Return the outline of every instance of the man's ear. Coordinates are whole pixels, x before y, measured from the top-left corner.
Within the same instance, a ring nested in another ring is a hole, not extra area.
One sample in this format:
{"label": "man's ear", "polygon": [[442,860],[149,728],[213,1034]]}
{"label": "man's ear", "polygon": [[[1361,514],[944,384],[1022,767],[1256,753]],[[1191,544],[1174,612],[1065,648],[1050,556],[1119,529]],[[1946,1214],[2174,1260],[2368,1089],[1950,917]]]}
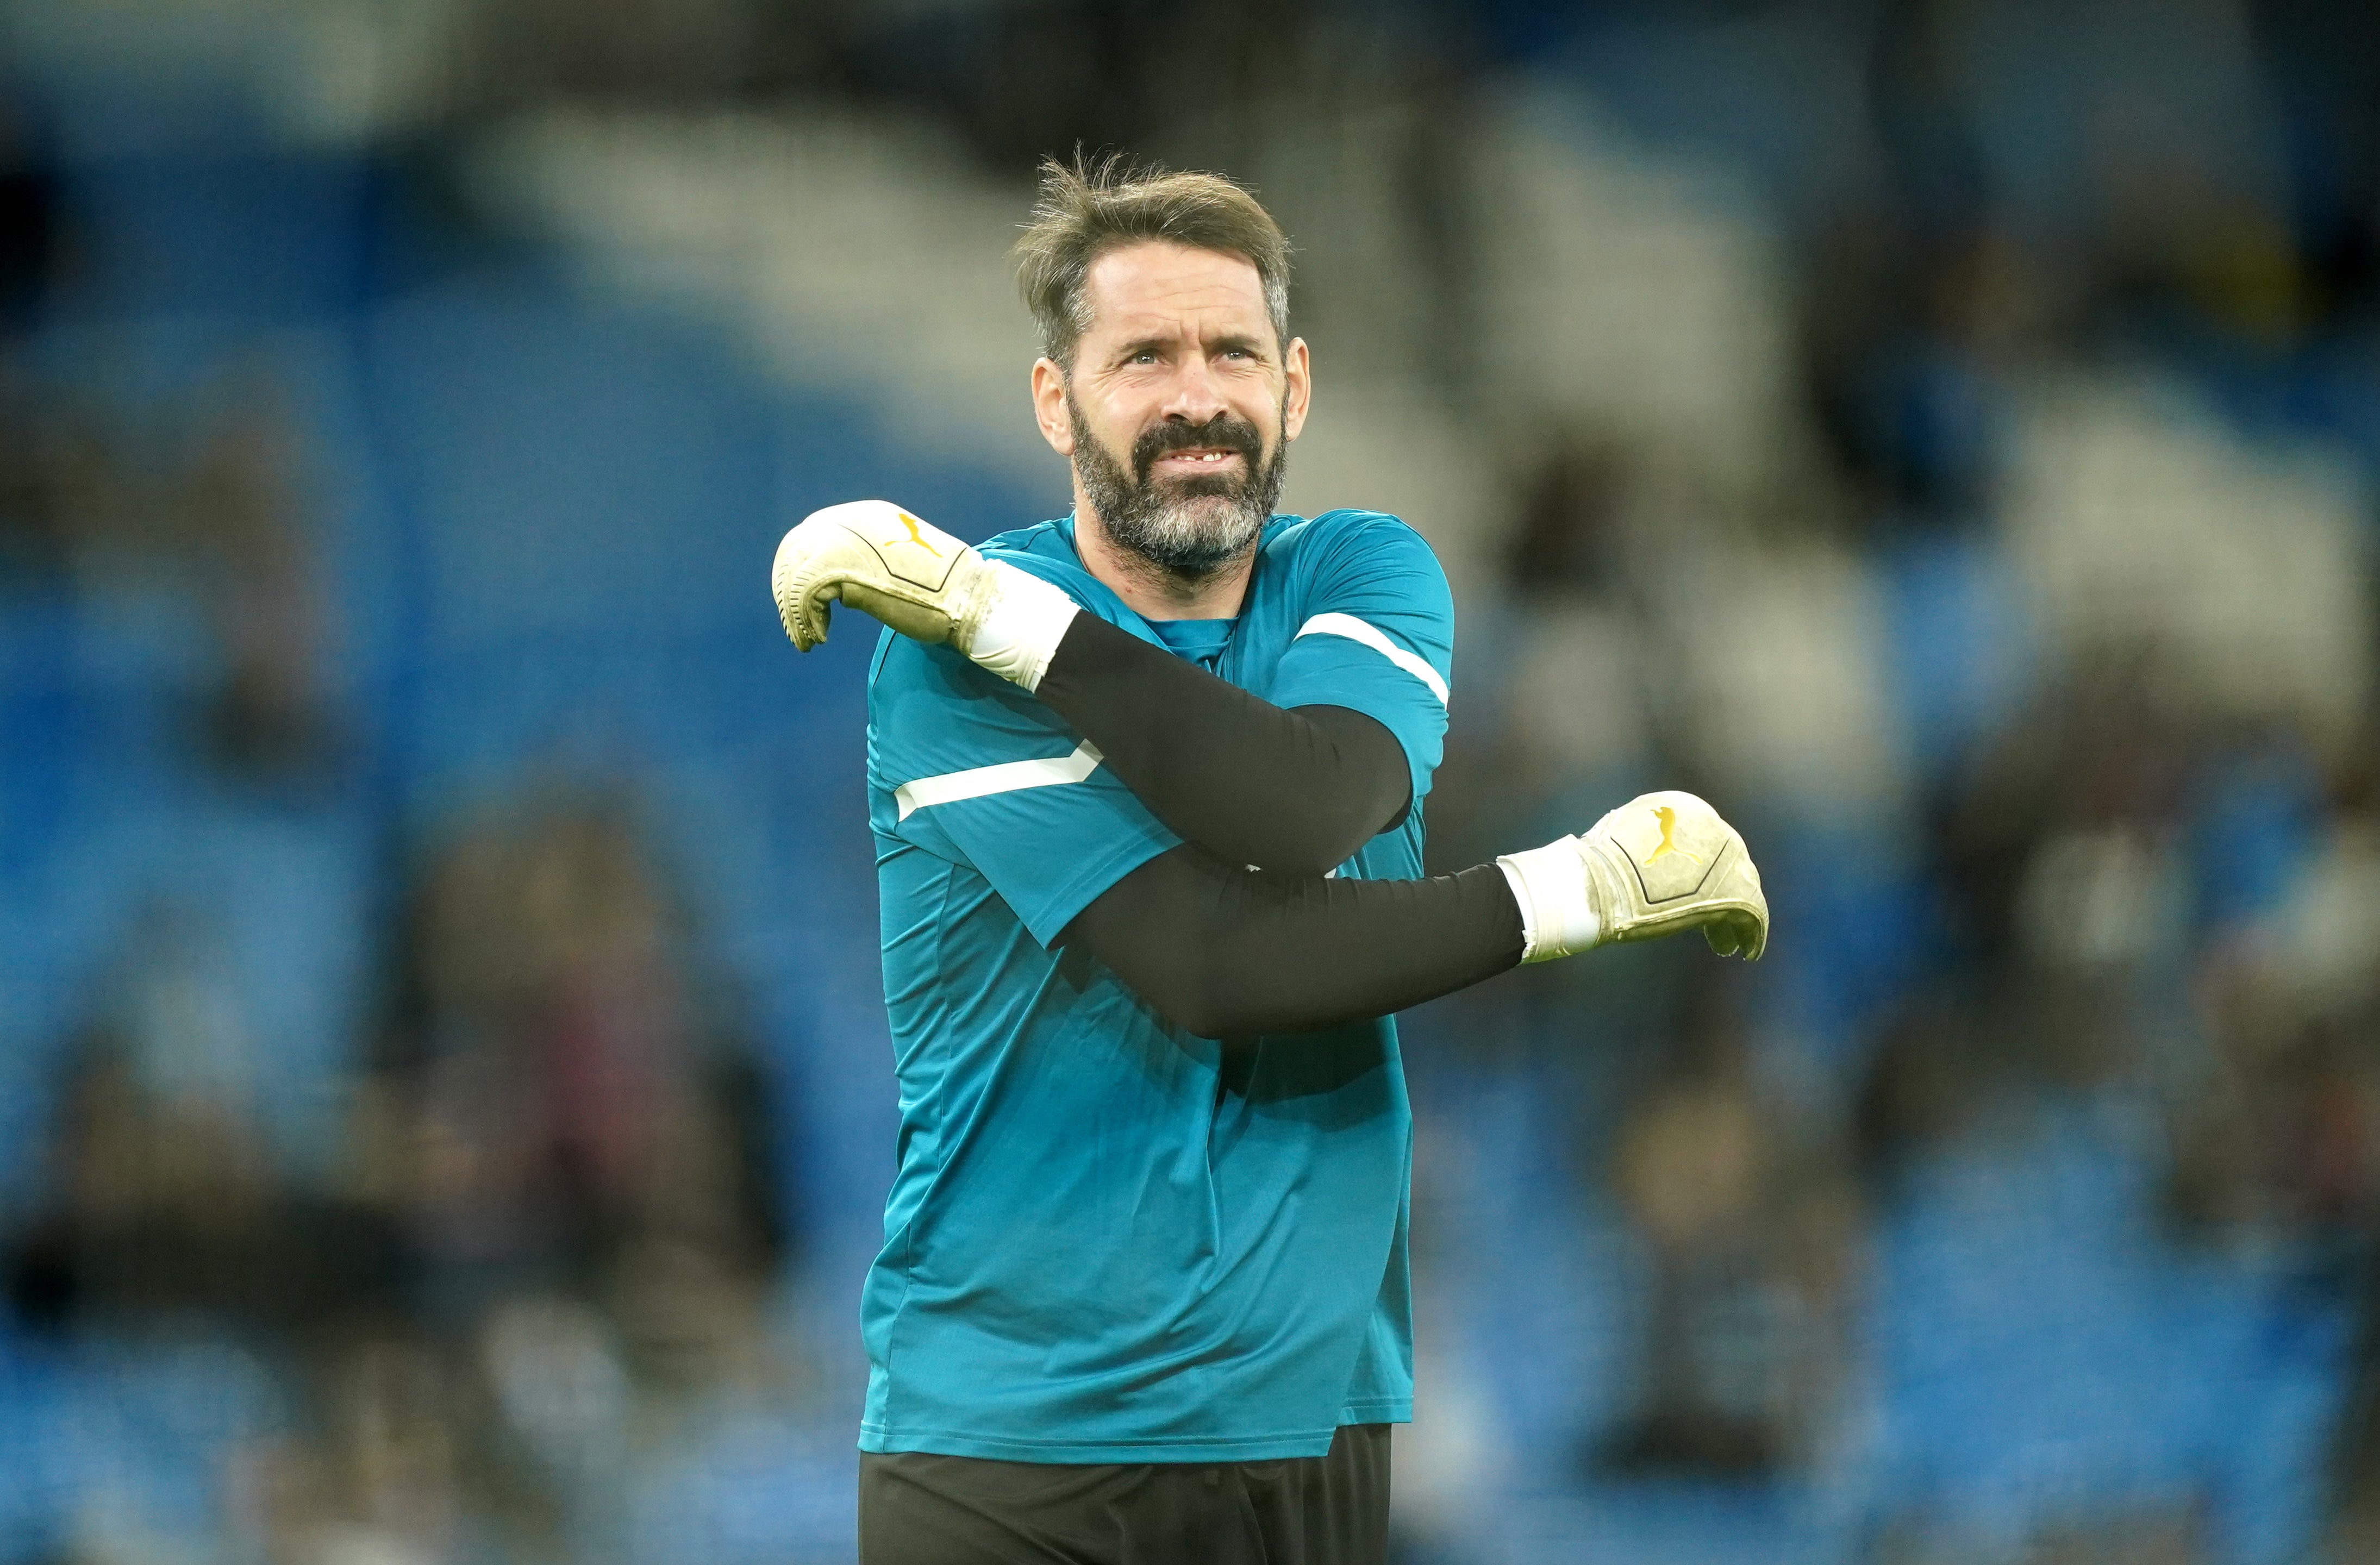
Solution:
{"label": "man's ear", "polygon": [[1060,455],[1071,458],[1075,451],[1075,433],[1067,405],[1065,371],[1047,356],[1038,358],[1031,370],[1031,394],[1037,423],[1046,442]]}
{"label": "man's ear", "polygon": [[1310,357],[1306,342],[1302,337],[1293,339],[1283,356],[1285,377],[1283,409],[1283,442],[1294,441],[1302,430],[1310,405],[1311,388]]}

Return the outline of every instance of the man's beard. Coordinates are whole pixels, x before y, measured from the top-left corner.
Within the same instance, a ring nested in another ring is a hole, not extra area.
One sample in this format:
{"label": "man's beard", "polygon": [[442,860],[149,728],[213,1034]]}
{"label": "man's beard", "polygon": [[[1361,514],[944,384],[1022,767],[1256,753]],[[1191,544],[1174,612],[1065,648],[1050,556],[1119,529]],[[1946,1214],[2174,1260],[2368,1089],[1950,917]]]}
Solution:
{"label": "man's beard", "polygon": [[[1142,432],[1133,446],[1129,472],[1092,433],[1070,394],[1068,406],[1075,443],[1075,467],[1110,540],[1172,576],[1195,582],[1210,576],[1245,551],[1269,518],[1285,478],[1286,439],[1280,442],[1269,462],[1263,460],[1262,435],[1252,423],[1224,412],[1202,426],[1165,420]],[[1151,478],[1154,464],[1169,452],[1195,448],[1228,449],[1241,455],[1241,470],[1161,480]]]}

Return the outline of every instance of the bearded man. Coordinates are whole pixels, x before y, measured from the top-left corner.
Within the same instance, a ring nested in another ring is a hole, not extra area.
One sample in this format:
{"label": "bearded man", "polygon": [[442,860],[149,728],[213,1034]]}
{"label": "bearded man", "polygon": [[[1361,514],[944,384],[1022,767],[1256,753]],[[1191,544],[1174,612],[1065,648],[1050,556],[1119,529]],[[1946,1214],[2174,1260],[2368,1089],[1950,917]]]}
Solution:
{"label": "bearded man", "polygon": [[1251,195],[1220,176],[1126,169],[1045,165],[1040,204],[1018,249],[1022,288],[1043,338],[1030,386],[1041,434],[1073,467],[1073,513],[968,547],[883,501],[830,506],[787,534],[772,586],[795,644],[816,645],[835,599],[886,622],[870,677],[868,789],[879,864],[885,978],[902,1110],[898,1169],[862,1310],[872,1369],[861,1435],[860,1547],[867,1563],[1380,1561],[1388,1545],[1389,1426],[1411,1416],[1406,1230],[1411,1121],[1391,1013],[1528,961],[1700,927],[1718,952],[1758,955],[1767,913],[1741,836],[1691,794],[1646,795],[1581,835],[1445,877],[1422,876],[1423,808],[1447,723],[1453,608],[1435,556],[1401,519],[1364,509],[1288,517],[1272,510],[1313,391],[1308,346],[1287,332],[1287,243]]}

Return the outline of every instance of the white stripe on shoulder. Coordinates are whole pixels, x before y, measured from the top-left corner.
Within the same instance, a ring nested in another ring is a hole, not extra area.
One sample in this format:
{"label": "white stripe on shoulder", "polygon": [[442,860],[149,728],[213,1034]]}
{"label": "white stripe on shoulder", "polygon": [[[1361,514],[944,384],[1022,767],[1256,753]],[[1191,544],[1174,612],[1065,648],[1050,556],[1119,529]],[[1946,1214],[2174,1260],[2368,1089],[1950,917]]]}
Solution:
{"label": "white stripe on shoulder", "polygon": [[1449,689],[1442,676],[1423,658],[1394,644],[1387,635],[1372,625],[1354,616],[1339,613],[1326,613],[1310,617],[1296,633],[1298,637],[1315,634],[1334,635],[1353,639],[1376,650],[1423,682],[1444,706],[1449,702]]}
{"label": "white stripe on shoulder", "polygon": [[1069,756],[1001,763],[921,779],[901,785],[894,791],[899,819],[905,819],[917,809],[1018,790],[1084,782],[1095,771],[1104,757],[1086,740]]}

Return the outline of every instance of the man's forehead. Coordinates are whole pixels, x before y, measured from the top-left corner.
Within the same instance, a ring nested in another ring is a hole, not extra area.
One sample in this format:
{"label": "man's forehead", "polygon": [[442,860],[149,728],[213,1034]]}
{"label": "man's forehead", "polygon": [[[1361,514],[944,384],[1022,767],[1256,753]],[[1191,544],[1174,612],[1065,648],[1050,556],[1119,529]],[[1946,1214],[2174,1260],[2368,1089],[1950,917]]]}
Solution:
{"label": "man's forehead", "polygon": [[1192,326],[1211,330],[1251,330],[1269,324],[1262,285],[1255,265],[1240,255],[1161,240],[1144,240],[1119,247],[1097,258],[1086,275],[1086,297],[1091,307],[1090,331],[1103,335],[1120,332],[1134,336]]}

